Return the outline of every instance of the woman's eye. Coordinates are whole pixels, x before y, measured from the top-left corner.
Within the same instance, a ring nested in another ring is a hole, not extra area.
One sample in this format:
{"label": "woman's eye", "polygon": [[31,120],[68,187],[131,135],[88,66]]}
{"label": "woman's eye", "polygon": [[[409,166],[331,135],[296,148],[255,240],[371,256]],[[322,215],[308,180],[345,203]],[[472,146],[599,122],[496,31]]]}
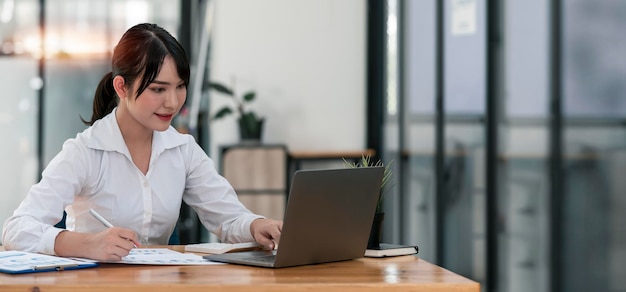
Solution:
{"label": "woman's eye", "polygon": [[158,88],[153,88],[152,90],[157,93],[160,93],[166,90],[164,88],[160,88],[160,87]]}
{"label": "woman's eye", "polygon": [[178,89],[182,89],[186,88],[186,85],[185,84],[181,84],[177,86]]}

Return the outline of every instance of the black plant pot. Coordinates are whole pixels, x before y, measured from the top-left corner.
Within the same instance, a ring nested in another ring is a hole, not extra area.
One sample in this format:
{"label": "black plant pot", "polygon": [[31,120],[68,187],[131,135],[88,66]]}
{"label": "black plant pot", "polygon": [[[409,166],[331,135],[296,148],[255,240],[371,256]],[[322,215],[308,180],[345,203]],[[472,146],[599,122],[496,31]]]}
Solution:
{"label": "black plant pot", "polygon": [[377,248],[380,246],[382,231],[382,224],[384,217],[384,212],[376,212],[374,218],[372,225],[370,234],[367,247],[368,249]]}
{"label": "black plant pot", "polygon": [[239,123],[240,137],[242,141],[260,141],[262,135],[263,125],[264,119],[259,120],[247,118],[240,118]]}

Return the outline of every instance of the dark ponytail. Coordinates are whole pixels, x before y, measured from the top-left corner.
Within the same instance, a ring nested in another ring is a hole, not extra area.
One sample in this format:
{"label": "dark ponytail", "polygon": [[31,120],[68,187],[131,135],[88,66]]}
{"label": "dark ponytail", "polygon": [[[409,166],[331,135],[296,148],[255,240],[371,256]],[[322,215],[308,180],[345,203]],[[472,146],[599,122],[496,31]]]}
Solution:
{"label": "dark ponytail", "polygon": [[117,106],[118,100],[116,93],[113,87],[113,75],[111,71],[102,78],[97,87],[94,98],[93,105],[91,120],[87,121],[81,118],[82,122],[90,126],[96,121],[111,113],[113,109]]}
{"label": "dark ponytail", "polygon": [[177,73],[187,87],[189,83],[190,71],[188,59],[185,51],[178,41],[164,29],[155,24],[144,23],[133,26],[126,31],[115,48],[112,57],[112,72],[105,75],[100,82],[96,90],[93,103],[93,110],[91,120],[87,121],[81,118],[84,123],[90,126],[100,119],[109,114],[118,104],[119,100],[113,87],[113,78],[120,76],[124,79],[126,88],[130,90],[137,79],[138,82],[134,97],[139,96],[154,80],[160,71],[161,67],[166,56],[171,56],[177,68]]}

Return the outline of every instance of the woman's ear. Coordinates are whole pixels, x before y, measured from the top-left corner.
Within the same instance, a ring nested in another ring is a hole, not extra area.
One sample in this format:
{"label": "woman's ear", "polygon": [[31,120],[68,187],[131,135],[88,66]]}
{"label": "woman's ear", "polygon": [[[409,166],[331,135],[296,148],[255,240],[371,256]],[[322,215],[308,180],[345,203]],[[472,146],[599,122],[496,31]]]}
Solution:
{"label": "woman's ear", "polygon": [[117,95],[120,99],[124,99],[128,97],[128,91],[126,87],[125,80],[122,76],[118,75],[113,78],[113,87]]}

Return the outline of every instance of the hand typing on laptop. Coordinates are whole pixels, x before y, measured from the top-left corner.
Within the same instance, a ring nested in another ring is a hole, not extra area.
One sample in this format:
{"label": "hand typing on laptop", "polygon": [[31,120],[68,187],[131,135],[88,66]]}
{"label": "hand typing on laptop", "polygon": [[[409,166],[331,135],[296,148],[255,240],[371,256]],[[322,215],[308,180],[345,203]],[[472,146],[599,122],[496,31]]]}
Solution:
{"label": "hand typing on laptop", "polygon": [[250,226],[250,230],[256,242],[260,244],[269,250],[273,250],[277,246],[279,242],[282,229],[283,222],[278,220],[266,219],[257,219],[252,222]]}

